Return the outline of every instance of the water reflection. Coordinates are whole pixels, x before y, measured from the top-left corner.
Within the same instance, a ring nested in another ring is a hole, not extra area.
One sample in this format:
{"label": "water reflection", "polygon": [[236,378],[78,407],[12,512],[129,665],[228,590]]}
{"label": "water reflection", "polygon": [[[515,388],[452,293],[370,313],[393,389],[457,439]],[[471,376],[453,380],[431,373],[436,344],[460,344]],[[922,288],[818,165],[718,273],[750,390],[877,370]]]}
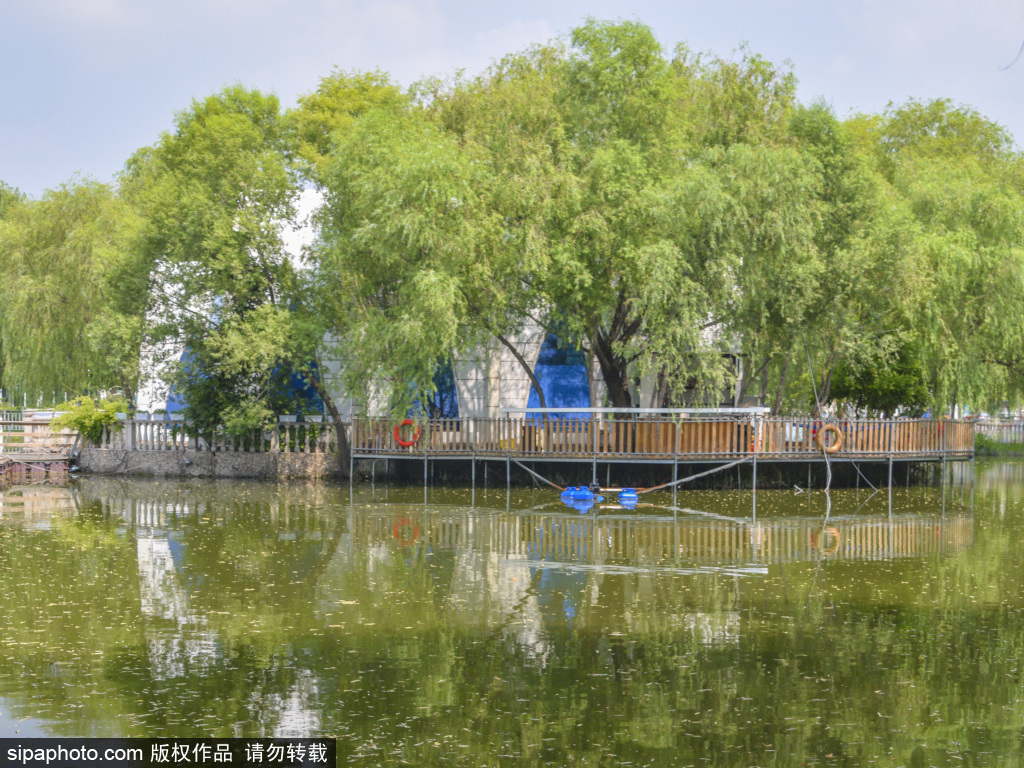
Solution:
{"label": "water reflection", "polygon": [[760,493],[755,520],[746,493],[681,492],[677,507],[641,504],[634,513],[599,503],[585,517],[561,507],[555,494],[524,491],[493,496],[494,510],[480,492],[432,490],[425,505],[420,490],[356,488],[352,505],[347,491],[323,486],[85,480],[67,488],[25,486],[2,493],[0,544],[3,643],[0,647],[0,727],[29,715],[55,735],[335,735],[341,762],[360,764],[692,765],[931,764],[966,756],[976,764],[1014,764],[1024,712],[1017,659],[1024,655],[1024,583],[1014,544],[1020,538],[1023,476],[1017,464],[978,465],[977,481],[951,473],[946,484],[876,493],[836,492],[827,522],[820,491]]}

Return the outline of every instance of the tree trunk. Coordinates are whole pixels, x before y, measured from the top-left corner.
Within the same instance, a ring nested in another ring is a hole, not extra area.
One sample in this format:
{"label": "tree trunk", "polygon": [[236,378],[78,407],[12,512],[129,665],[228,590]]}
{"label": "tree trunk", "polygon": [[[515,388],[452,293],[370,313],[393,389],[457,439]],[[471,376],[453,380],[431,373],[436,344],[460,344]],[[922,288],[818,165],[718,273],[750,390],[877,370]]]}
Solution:
{"label": "tree trunk", "polygon": [[737,400],[740,401],[745,397],[751,381],[765,369],[771,359],[771,355],[768,355],[762,363],[756,368],[752,368],[749,372],[745,370],[741,383]]}
{"label": "tree trunk", "polygon": [[595,334],[596,338],[591,338],[591,345],[595,352],[602,376],[605,382],[611,407],[620,408],[631,408],[633,404],[629,390],[626,372],[626,361],[612,351],[611,345],[602,338],[600,334]]}
{"label": "tree trunk", "polygon": [[787,352],[780,375],[779,382],[776,391],[775,399],[771,411],[771,416],[778,416],[782,402],[784,388],[788,373],[788,369],[790,364],[791,352]]}
{"label": "tree trunk", "polygon": [[519,363],[527,375],[531,382],[533,388],[537,391],[540,404],[540,408],[547,408],[546,399],[539,381],[536,377],[535,373],[520,353],[510,341],[492,330],[491,332],[513,355]]}
{"label": "tree trunk", "polygon": [[822,389],[820,393],[820,401],[822,405],[826,404],[830,397],[830,387],[835,367],[833,364],[828,370],[826,375],[823,378]]}
{"label": "tree trunk", "polygon": [[769,371],[767,366],[767,360],[761,371],[761,388],[759,398],[759,403],[762,407],[766,404],[767,396]]}
{"label": "tree trunk", "polygon": [[652,394],[652,399],[650,405],[653,408],[661,408],[665,407],[665,402],[668,390],[668,382],[667,377],[664,371],[659,371],[657,378],[657,386]]}
{"label": "tree trunk", "polygon": [[329,413],[335,429],[338,448],[338,459],[342,475],[347,476],[349,469],[351,450],[346,432],[344,423],[331,395],[322,381],[320,377],[307,372],[305,376],[311,383],[323,402]]}

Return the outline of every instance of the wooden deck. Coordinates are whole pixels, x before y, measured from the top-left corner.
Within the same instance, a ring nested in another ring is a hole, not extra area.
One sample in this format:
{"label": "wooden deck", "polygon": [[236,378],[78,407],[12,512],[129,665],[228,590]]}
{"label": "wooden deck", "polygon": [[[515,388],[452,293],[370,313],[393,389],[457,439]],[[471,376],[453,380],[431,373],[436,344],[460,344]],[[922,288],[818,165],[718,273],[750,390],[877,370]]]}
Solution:
{"label": "wooden deck", "polygon": [[[683,462],[738,459],[755,455],[759,461],[819,461],[825,459],[816,439],[823,422],[806,419],[737,418],[683,419],[539,419],[510,417],[497,419],[426,420],[418,424],[418,436],[412,446],[401,446],[395,436],[396,421],[380,419],[355,419],[352,430],[352,453],[357,457],[419,458],[468,457],[544,460]],[[836,460],[915,460],[970,459],[974,452],[974,428],[969,421],[896,419],[892,420],[848,420],[833,422],[842,435],[842,447],[830,456]],[[407,426],[400,429],[399,438],[409,442],[417,433]]]}

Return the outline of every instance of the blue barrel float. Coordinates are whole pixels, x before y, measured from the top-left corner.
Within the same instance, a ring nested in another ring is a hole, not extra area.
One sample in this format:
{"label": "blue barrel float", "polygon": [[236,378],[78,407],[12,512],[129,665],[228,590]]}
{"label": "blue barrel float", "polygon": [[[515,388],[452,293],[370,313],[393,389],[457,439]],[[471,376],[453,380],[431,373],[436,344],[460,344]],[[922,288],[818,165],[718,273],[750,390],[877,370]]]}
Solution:
{"label": "blue barrel float", "polygon": [[604,497],[596,494],[589,488],[584,486],[576,487],[570,486],[565,489],[560,495],[561,502],[585,515],[596,503],[604,501]]}
{"label": "blue barrel float", "polygon": [[622,507],[633,508],[638,503],[639,499],[637,491],[633,488],[622,488],[617,497],[618,502]]}

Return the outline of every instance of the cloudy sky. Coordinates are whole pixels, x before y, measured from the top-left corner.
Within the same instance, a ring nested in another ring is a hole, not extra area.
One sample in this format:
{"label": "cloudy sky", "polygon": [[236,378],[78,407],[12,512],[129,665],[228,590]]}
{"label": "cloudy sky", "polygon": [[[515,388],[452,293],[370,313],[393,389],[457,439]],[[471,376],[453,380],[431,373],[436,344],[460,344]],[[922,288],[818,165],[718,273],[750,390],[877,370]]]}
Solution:
{"label": "cloudy sky", "polygon": [[587,17],[636,20],[649,24],[668,50],[680,41],[697,50],[728,55],[741,43],[775,61],[790,61],[799,80],[802,100],[824,97],[842,117],[853,111],[879,111],[889,102],[944,97],[971,106],[1006,127],[1024,144],[1024,58],[1005,70],[1024,43],[1024,2],[1017,0],[685,0],[495,1],[487,3],[447,0],[193,0],[0,0],[0,179],[34,197],[78,174],[109,181],[132,152],[155,141],[189,102],[235,82],[276,93],[287,107],[335,67],[350,70],[383,69],[405,85],[425,76],[479,71],[503,54],[564,34]]}

